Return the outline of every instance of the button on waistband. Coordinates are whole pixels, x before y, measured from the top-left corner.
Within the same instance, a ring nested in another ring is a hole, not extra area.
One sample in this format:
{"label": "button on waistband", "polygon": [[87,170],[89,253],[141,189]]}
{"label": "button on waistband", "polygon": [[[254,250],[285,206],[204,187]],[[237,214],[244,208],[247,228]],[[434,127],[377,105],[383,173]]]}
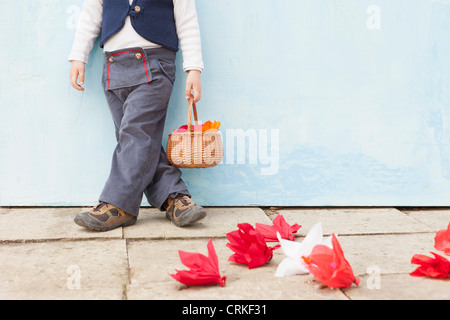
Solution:
{"label": "button on waistband", "polygon": [[140,12],[141,10],[140,6],[135,6],[134,9],[135,12]]}
{"label": "button on waistband", "polygon": [[142,54],[140,53],[136,53],[135,57],[138,61],[139,60],[142,58]]}

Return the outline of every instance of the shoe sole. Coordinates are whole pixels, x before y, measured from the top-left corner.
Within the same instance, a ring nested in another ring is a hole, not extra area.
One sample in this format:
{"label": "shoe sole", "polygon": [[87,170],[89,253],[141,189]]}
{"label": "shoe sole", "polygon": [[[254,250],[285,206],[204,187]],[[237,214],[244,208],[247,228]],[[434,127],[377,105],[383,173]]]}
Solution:
{"label": "shoe sole", "polygon": [[133,218],[126,221],[126,222],[114,224],[106,226],[104,226],[94,225],[84,220],[82,215],[78,215],[74,218],[74,222],[78,225],[94,231],[101,231],[101,232],[105,231],[109,231],[115,229],[119,227],[124,227],[132,225],[136,223],[137,219],[136,217]]}
{"label": "shoe sole", "polygon": [[202,207],[196,205],[191,208],[190,212],[186,212],[190,214],[184,214],[176,221],[173,219],[171,217],[167,212],[166,214],[166,218],[172,222],[174,224],[179,227],[182,227],[190,225],[204,218],[207,214]]}

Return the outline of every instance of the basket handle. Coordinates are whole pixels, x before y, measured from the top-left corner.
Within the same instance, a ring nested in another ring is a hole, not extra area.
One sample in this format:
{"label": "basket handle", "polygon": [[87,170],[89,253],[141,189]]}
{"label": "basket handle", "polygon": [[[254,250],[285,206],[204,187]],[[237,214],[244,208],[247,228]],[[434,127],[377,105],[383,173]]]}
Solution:
{"label": "basket handle", "polygon": [[196,105],[194,101],[194,97],[191,95],[189,99],[188,114],[187,127],[188,125],[188,132],[194,132],[192,125],[192,112],[194,113],[194,117],[195,125],[198,125],[198,121]]}

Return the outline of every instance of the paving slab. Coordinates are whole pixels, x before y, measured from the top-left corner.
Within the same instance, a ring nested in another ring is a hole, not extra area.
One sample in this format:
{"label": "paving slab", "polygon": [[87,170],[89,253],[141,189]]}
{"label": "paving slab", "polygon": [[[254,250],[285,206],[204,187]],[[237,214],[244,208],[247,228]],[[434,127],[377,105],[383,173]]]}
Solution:
{"label": "paving slab", "polygon": [[0,264],[2,272],[0,272],[0,299],[116,299],[122,299],[125,286],[129,282],[127,257],[125,240],[112,240],[60,241],[33,243],[6,243],[0,244]]}
{"label": "paving slab", "polygon": [[170,239],[208,237],[225,237],[227,233],[237,229],[237,224],[244,222],[252,224],[258,223],[271,224],[271,220],[267,216],[261,208],[242,208],[228,207],[214,208],[210,207],[205,209],[207,213],[206,217],[198,222],[188,227],[180,228],[174,225],[165,218],[165,213],[153,208],[149,208],[141,209],[137,223],[124,229],[124,237],[130,239],[134,238],[147,239]]}
{"label": "paving slab", "polygon": [[73,220],[76,215],[84,209],[79,208],[18,208],[10,209],[0,208],[0,241],[11,241],[46,240],[69,239],[104,238],[122,238],[122,231],[120,228],[104,233],[97,232],[88,230],[75,224]]}
{"label": "paving slab", "polygon": [[351,265],[355,273],[359,275],[363,275],[370,272],[370,270],[378,270],[381,274],[408,273],[412,272],[417,266],[410,264],[411,259],[414,254],[428,254],[428,252],[433,250],[434,242],[434,238],[432,234],[425,233],[423,234],[398,234],[351,236],[340,236],[338,237],[345,256]]}
{"label": "paving slab", "polygon": [[394,274],[382,275],[378,278],[376,274],[369,274],[361,278],[360,286],[342,290],[350,299],[355,300],[450,300],[450,279],[436,279],[425,277],[413,277],[408,274]]}
{"label": "paving slab", "polygon": [[379,234],[402,233],[425,232],[435,232],[432,228],[421,222],[394,208],[353,208],[331,209],[324,208],[318,209],[282,209],[277,211],[283,215],[289,224],[297,223],[303,226],[298,231],[298,235],[306,235],[312,226],[318,222],[322,222],[324,235],[334,233],[342,235],[361,234]]}
{"label": "paving slab", "polygon": [[401,210],[409,216],[426,225],[433,229],[435,231],[442,229],[446,229],[450,222],[450,209],[429,209],[425,210]]}
{"label": "paving slab", "polygon": [[182,285],[168,274],[187,269],[179,259],[178,250],[207,254],[207,239],[192,239],[190,240],[130,241],[128,246],[129,254],[131,284],[127,288],[127,298],[131,300],[148,299],[159,299],[218,300],[222,299],[237,300],[247,300],[251,299],[266,300],[281,299],[285,300],[300,299],[348,299],[341,291],[321,287],[309,274],[283,278],[276,278],[274,274],[278,265],[284,257],[280,249],[275,251],[273,259],[266,265],[249,270],[247,266],[234,263],[228,261],[229,256],[234,253],[226,245],[227,239],[214,239],[213,243],[219,260],[219,268],[221,275],[227,277],[226,286],[199,287]]}

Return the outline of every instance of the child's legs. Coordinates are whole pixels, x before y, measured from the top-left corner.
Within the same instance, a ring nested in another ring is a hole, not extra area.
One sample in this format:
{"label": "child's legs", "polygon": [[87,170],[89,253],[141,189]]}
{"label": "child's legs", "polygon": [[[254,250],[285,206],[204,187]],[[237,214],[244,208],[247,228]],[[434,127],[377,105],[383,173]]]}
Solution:
{"label": "child's legs", "polygon": [[172,84],[167,77],[158,67],[151,67],[152,82],[139,85],[105,91],[114,121],[118,143],[114,151],[110,175],[99,200],[110,203],[137,217],[144,190],[151,205],[160,208],[168,195],[177,192],[185,194],[189,194],[181,178],[181,173],[179,169],[169,165],[162,150],[161,144],[167,108],[172,89]]}
{"label": "child's legs", "polygon": [[[154,94],[149,85],[145,84],[137,87],[128,95],[123,106],[124,112],[121,121],[118,134],[118,143],[113,154],[111,169],[109,176],[99,200],[113,204],[131,215],[137,216],[141,202],[143,191],[152,180],[159,161],[159,153],[165,117],[165,109],[150,97]],[[107,96],[115,93],[118,99],[126,95],[128,89],[117,89],[112,92],[107,92]]]}
{"label": "child's legs", "polygon": [[[135,191],[130,186],[138,186],[139,177],[133,176],[128,167],[133,162],[129,160],[119,160],[124,157],[120,155],[122,150],[121,143],[123,144],[124,136],[129,129],[123,128],[122,123],[124,115],[123,109],[127,110],[131,102],[124,103],[125,97],[115,92],[108,91],[106,95],[112,115],[116,130],[116,135],[118,143],[113,155],[113,161],[111,173],[100,200],[113,204],[120,208],[129,208],[123,211],[137,216],[137,211],[142,199],[142,194],[141,187]],[[152,156],[148,156],[145,161],[148,165],[145,175],[140,176],[144,178],[143,185],[150,180],[144,191],[149,203],[153,206],[160,209],[169,195],[176,193],[190,195],[185,184],[181,178],[181,171],[168,162],[163,147],[159,143],[159,157],[156,156],[158,153],[153,146],[151,152]],[[150,139],[154,140],[157,139],[161,141],[162,137],[158,131],[156,137]],[[125,183],[127,192],[123,192],[119,187]],[[125,161],[125,167],[119,171],[120,163]],[[131,150],[131,144],[125,147],[132,154],[136,154]],[[134,194],[141,195],[130,202]],[[139,165],[133,165],[133,167],[138,172]],[[148,125],[158,130],[158,125]],[[120,176],[123,183],[117,183]],[[164,124],[165,112],[164,116],[161,120]],[[137,147],[142,151],[142,147]]]}

